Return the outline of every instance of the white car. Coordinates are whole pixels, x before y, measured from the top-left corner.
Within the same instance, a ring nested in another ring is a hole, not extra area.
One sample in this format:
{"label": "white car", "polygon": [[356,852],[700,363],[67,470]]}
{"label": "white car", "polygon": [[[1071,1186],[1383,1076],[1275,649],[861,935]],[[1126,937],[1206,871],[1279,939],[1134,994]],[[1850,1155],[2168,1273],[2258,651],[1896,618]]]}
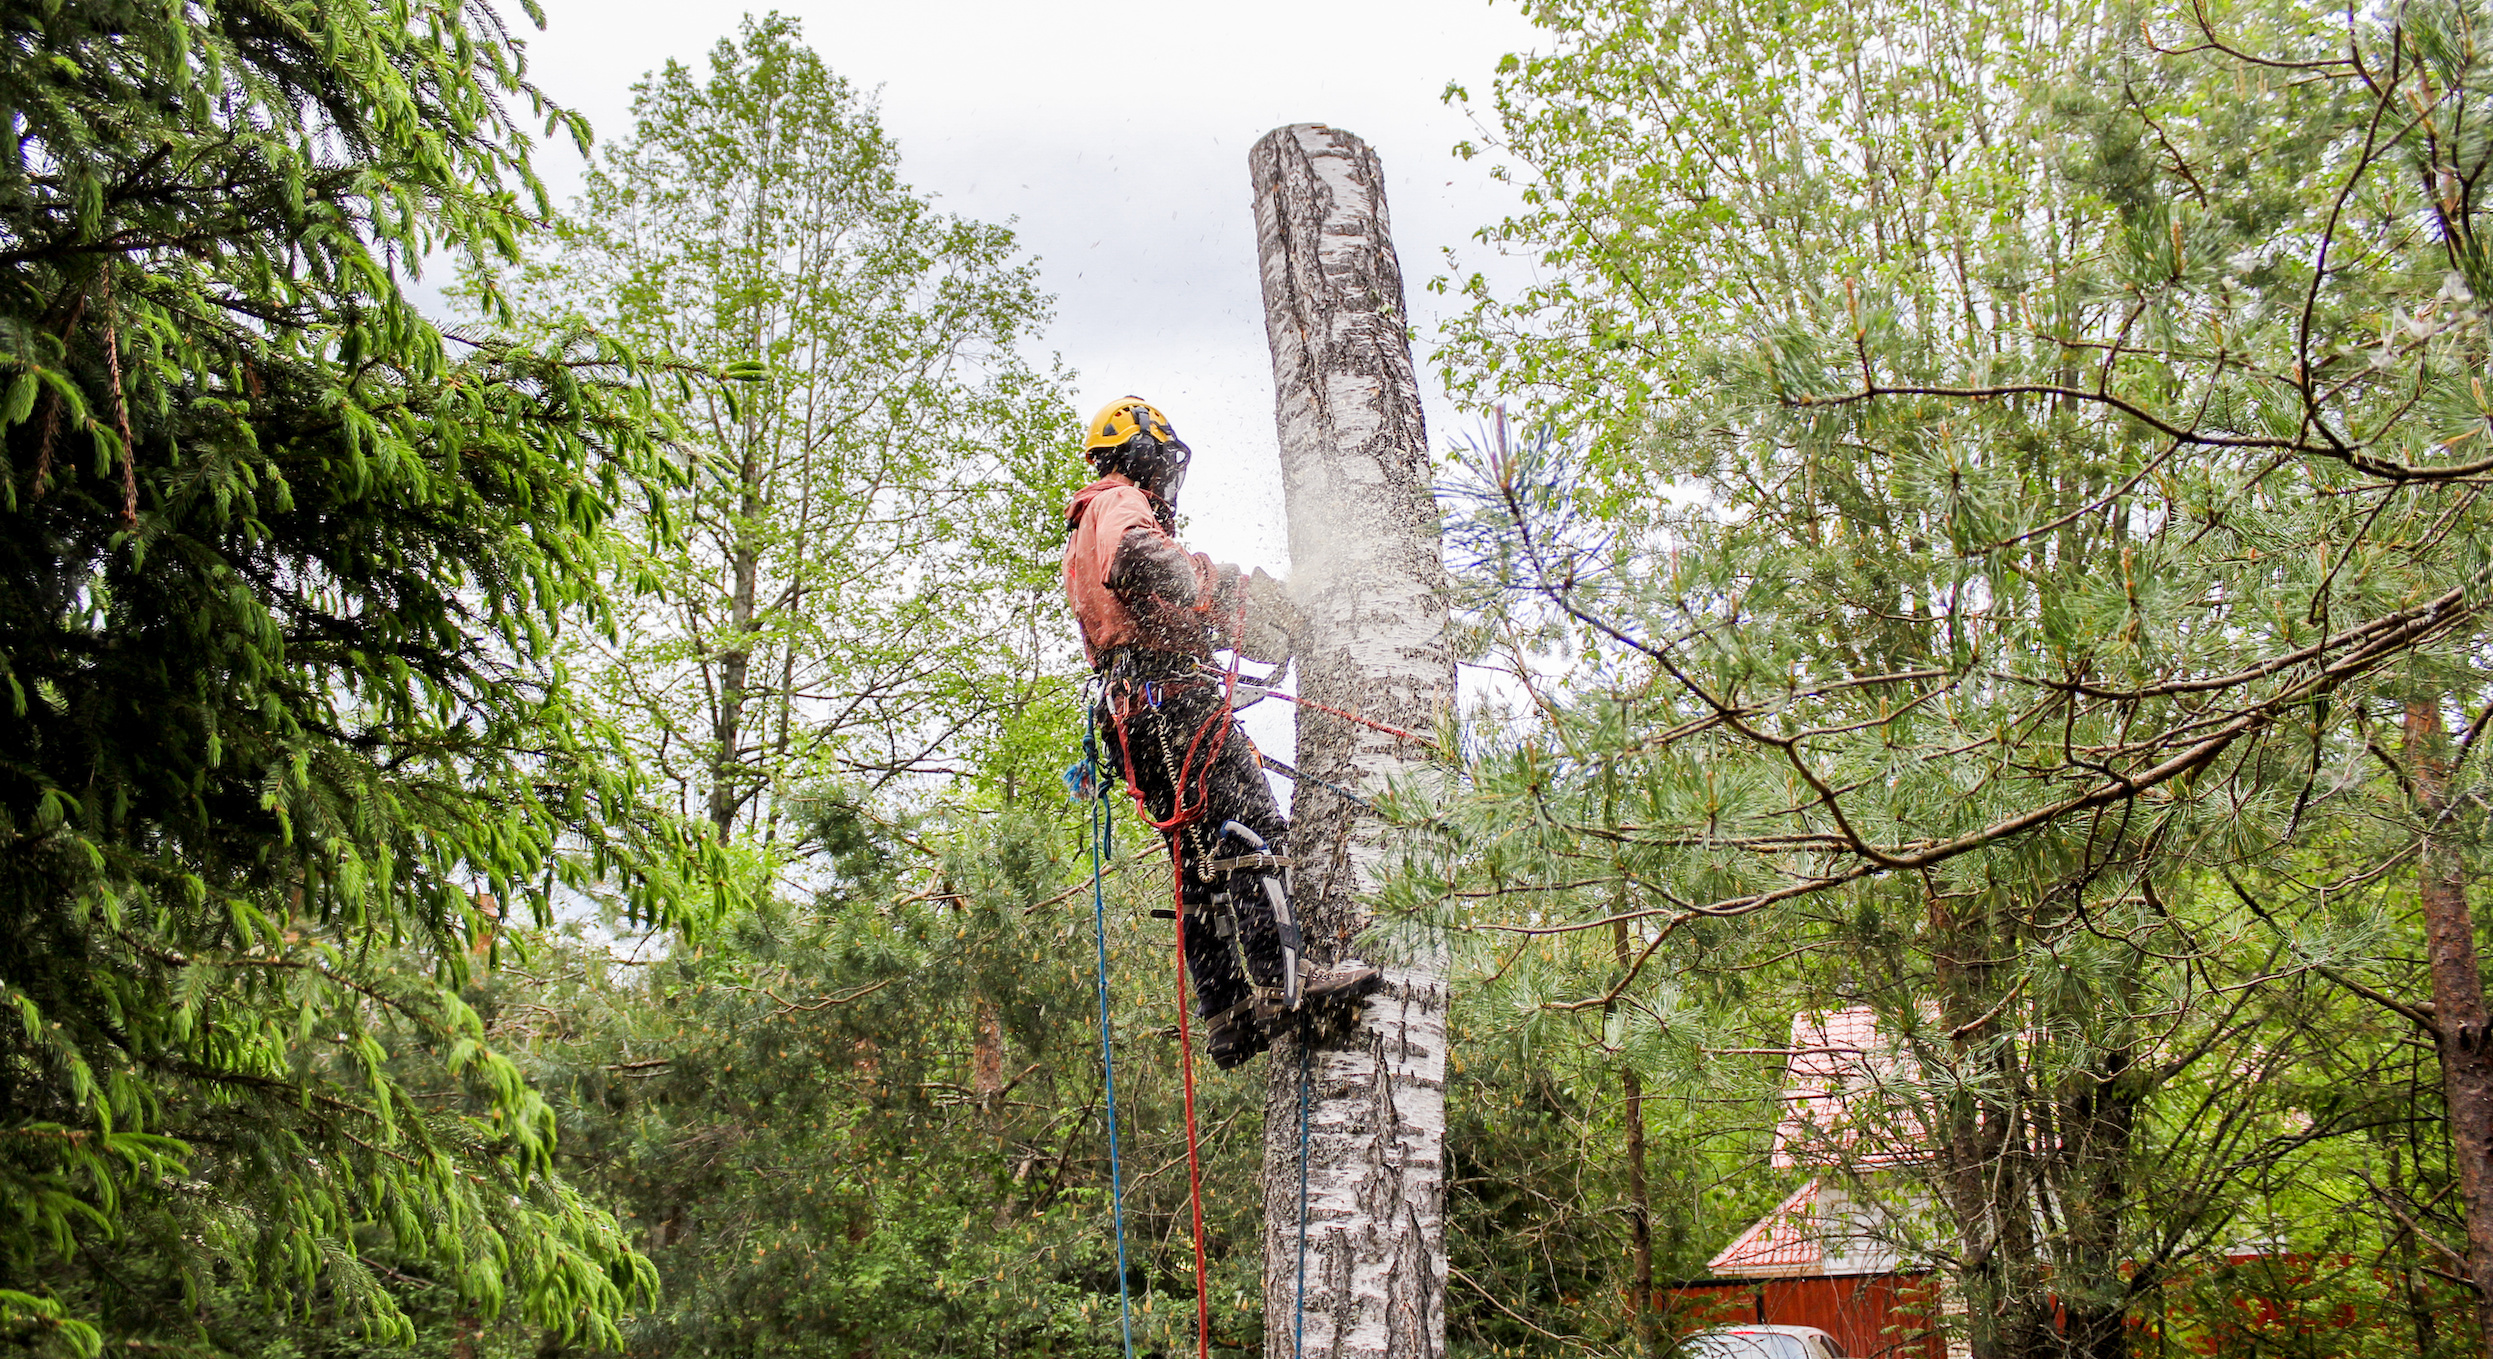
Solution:
{"label": "white car", "polygon": [[1687,1359],[1844,1359],[1844,1352],[1829,1333],[1814,1327],[1758,1324],[1717,1327],[1690,1335],[1682,1341],[1679,1353]]}

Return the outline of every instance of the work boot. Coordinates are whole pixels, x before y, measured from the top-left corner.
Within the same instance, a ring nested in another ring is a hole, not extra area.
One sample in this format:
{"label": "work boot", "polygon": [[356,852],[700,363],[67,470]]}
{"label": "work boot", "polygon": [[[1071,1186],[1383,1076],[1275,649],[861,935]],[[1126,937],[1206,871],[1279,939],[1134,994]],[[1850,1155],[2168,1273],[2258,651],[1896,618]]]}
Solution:
{"label": "work boot", "polygon": [[1384,982],[1377,968],[1352,958],[1317,970],[1305,983],[1299,1009],[1282,1017],[1284,1022],[1294,1025],[1302,1043],[1326,1043],[1344,1038],[1355,1028],[1365,998],[1380,990]]}
{"label": "work boot", "polygon": [[1317,970],[1304,984],[1302,1006],[1350,1009],[1382,987],[1383,981],[1378,968],[1355,959],[1347,959]]}
{"label": "work boot", "polygon": [[1205,1038],[1205,1051],[1218,1069],[1226,1071],[1241,1065],[1268,1049],[1269,1038],[1249,1014],[1233,1011],[1208,1023]]}

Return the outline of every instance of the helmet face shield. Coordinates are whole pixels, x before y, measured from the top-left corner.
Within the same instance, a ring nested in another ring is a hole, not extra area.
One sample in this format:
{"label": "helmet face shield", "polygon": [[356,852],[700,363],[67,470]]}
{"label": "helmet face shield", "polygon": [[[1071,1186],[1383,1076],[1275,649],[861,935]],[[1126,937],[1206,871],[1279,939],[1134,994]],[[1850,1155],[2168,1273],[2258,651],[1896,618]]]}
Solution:
{"label": "helmet face shield", "polygon": [[1182,487],[1191,458],[1191,449],[1179,439],[1164,414],[1138,397],[1126,396],[1107,406],[1090,422],[1085,443],[1085,455],[1101,473],[1120,472],[1167,507],[1172,507]]}
{"label": "helmet face shield", "polygon": [[1163,502],[1173,507],[1185,480],[1191,458],[1191,450],[1184,443],[1171,439],[1163,442],[1146,435],[1138,437],[1126,447],[1125,470],[1142,488]]}

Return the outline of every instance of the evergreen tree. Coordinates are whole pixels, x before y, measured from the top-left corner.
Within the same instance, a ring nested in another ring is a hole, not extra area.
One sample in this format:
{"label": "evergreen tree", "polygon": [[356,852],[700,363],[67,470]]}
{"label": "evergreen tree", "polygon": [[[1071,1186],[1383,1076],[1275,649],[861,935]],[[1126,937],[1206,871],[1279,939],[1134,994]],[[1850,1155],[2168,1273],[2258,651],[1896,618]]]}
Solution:
{"label": "evergreen tree", "polygon": [[446,338],[411,307],[403,286],[426,254],[505,255],[544,207],[519,109],[584,140],[587,129],[526,83],[522,46],[482,2],[107,3],[8,5],[0,87],[14,136],[0,167],[0,408],[7,462],[0,489],[0,992],[0,1327],[15,1343],[94,1354],[100,1346],[210,1351],[406,1340],[411,1307],[523,1319],[555,1338],[605,1341],[652,1276],[611,1220],[552,1174],[553,1113],[482,1033],[459,988],[501,914],[545,909],[564,884],[612,876],[651,917],[677,910],[693,844],[642,818],[638,791],[603,730],[581,718],[547,654],[563,614],[595,618],[597,534],[654,471],[653,418],[619,349]]}
{"label": "evergreen tree", "polygon": [[[2484,1061],[2442,966],[2473,972],[2465,750],[2482,704],[2488,288],[2471,191],[2484,165],[2482,6],[2423,2],[2355,13],[2300,6],[1809,5],[1675,10],[1600,0],[1534,6],[1555,50],[1509,62],[1496,94],[1509,169],[1526,180],[1527,211],[1489,233],[1542,266],[1527,293],[1477,299],[1447,356],[1456,384],[1528,405],[1568,431],[1473,459],[1484,636],[1534,700],[1404,886],[1517,954],[1515,1001],[1537,1015],[1612,1015],[1671,1035],[1690,1071],[1707,1048],[1781,1045],[1773,1015],[1681,1010],[1701,967],[1747,967],[1783,986],[1781,1009],[1870,1005],[1907,1060],[1879,1119],[1924,1146],[1884,1230],[1962,1287],[1974,1354],[2121,1353],[2160,1289],[2264,1217],[2298,1251],[2321,1251],[2356,1216],[2384,1249],[2415,1231],[2449,1231],[2470,1274],[2493,1266],[2493,1194],[2482,1191]],[[2467,1210],[2430,1228],[2379,1194],[2355,1147],[2384,1116],[2440,1118],[2439,1102],[2374,1104],[2407,1024],[2430,1036],[2451,1075],[2450,1143],[2429,1170]],[[1724,920],[1753,941],[1719,958]],[[2339,1085],[2299,1077],[2342,1058]]]}
{"label": "evergreen tree", "polygon": [[[796,836],[819,849],[805,864],[811,899],[761,902],[661,955],[618,957],[604,937],[572,927],[535,936],[528,962],[499,965],[478,994],[492,1033],[517,1047],[563,1121],[562,1157],[577,1182],[612,1200],[660,1273],[664,1292],[627,1333],[634,1354],[1118,1355],[1122,1349],[1088,866],[1051,816],[1010,812],[966,834],[931,862],[915,846],[927,828],[826,800]],[[1194,1282],[1169,930],[1146,913],[1167,899],[1166,858],[1155,837],[1133,836],[1105,884],[1134,1338],[1143,1349],[1175,1353],[1193,1342]],[[1221,1345],[1252,1344],[1256,1322],[1258,1080],[1198,1072],[1214,1317]]]}

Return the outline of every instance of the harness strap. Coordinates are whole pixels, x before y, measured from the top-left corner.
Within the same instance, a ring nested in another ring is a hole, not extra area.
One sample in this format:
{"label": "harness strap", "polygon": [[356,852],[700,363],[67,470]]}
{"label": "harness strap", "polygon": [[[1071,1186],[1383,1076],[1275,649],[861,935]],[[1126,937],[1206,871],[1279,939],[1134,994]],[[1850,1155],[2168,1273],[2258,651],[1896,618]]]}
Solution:
{"label": "harness strap", "polygon": [[1211,859],[1206,866],[1214,872],[1232,872],[1245,870],[1284,869],[1294,866],[1294,860],[1286,855],[1260,852],[1246,855]]}
{"label": "harness strap", "polygon": [[1216,1014],[1206,1016],[1204,1021],[1207,1026],[1216,1028],[1220,1025],[1252,1012],[1257,999],[1251,992],[1249,996]]}

